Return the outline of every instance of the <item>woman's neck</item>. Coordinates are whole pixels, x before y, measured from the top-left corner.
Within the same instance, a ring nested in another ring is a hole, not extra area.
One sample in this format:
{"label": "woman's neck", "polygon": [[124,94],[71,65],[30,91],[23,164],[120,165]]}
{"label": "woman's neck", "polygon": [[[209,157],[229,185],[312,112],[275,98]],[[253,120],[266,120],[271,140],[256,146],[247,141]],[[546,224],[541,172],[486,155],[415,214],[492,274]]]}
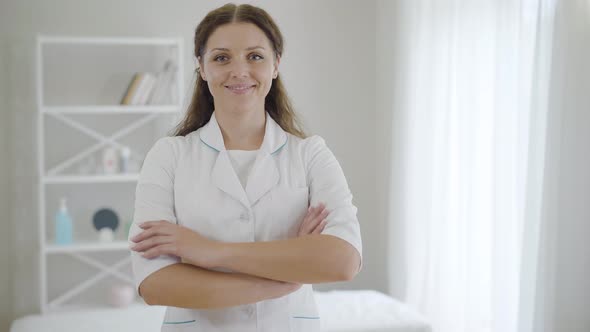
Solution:
{"label": "woman's neck", "polygon": [[229,112],[222,110],[215,110],[215,116],[221,130],[226,150],[256,150],[260,148],[265,134],[266,114],[265,110],[248,112],[247,111],[239,112]]}

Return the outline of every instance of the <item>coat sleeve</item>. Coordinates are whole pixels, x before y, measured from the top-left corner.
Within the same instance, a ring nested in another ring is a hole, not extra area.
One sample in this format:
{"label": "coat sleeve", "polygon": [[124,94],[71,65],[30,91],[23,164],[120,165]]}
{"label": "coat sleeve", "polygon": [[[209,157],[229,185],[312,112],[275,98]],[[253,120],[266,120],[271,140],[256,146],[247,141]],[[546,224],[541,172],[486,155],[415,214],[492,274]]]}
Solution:
{"label": "coat sleeve", "polygon": [[[130,239],[143,231],[139,226],[146,221],[165,220],[172,223],[177,223],[174,208],[174,174],[177,160],[172,137],[165,137],[158,140],[148,152],[142,166],[135,194],[133,221],[129,231],[128,242],[130,246],[134,244]],[[131,250],[131,258],[133,275],[136,289],[139,295],[139,286],[146,277],[158,270],[170,265],[181,262],[179,257],[168,255],[163,255],[150,259],[142,257],[141,253]]]}
{"label": "coat sleeve", "polygon": [[350,190],[342,169],[339,163],[332,152],[326,145],[324,139],[319,136],[315,135],[307,139],[308,144],[305,148],[306,161],[307,167],[307,181],[310,193],[310,206],[316,206],[322,201],[325,205],[329,212],[327,219],[327,223],[321,234],[333,235],[346,241],[354,247],[358,252],[361,259],[361,263],[359,271],[362,266],[362,243],[359,223],[357,217],[357,207],[352,203],[353,196]]}

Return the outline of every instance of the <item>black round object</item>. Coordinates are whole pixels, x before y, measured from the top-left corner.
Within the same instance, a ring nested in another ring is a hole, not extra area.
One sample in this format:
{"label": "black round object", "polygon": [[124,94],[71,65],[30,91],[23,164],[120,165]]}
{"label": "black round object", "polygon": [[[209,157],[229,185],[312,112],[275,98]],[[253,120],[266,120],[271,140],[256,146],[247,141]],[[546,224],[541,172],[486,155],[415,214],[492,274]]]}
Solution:
{"label": "black round object", "polygon": [[104,208],[99,210],[94,214],[93,219],[93,224],[97,231],[103,228],[109,228],[114,231],[116,230],[119,224],[119,218],[117,214],[112,210],[107,208]]}

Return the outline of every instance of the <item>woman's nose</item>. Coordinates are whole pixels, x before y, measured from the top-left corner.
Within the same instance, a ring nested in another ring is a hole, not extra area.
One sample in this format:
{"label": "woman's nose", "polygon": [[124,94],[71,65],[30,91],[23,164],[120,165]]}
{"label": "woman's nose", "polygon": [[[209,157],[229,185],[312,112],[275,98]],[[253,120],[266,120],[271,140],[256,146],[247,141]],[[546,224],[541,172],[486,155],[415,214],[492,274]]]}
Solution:
{"label": "woman's nose", "polygon": [[235,61],[232,63],[231,72],[232,77],[247,77],[249,74],[249,67],[247,62],[245,61],[239,60],[241,61]]}

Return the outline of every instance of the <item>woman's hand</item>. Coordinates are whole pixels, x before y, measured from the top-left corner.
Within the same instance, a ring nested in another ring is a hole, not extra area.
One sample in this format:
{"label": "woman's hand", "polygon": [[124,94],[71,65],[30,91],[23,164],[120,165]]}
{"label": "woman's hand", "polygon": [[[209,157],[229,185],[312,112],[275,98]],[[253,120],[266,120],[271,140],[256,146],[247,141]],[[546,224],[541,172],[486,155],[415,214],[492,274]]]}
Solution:
{"label": "woman's hand", "polygon": [[329,211],[325,208],[325,204],[321,203],[315,207],[309,207],[306,215],[303,221],[300,226],[298,233],[298,237],[305,236],[311,234],[320,234],[323,230],[327,223],[326,217],[329,215]]}
{"label": "woman's hand", "polygon": [[[137,244],[130,249],[141,253],[144,258],[153,258],[163,255],[172,255],[181,258],[182,262],[205,268],[215,268],[221,251],[223,247],[222,243],[209,239],[190,229],[164,220],[143,222],[140,226],[144,231],[130,239]],[[301,237],[312,234],[320,234],[327,223],[326,218],[330,212],[325,208],[325,204],[321,203],[317,206],[309,208],[300,226],[297,236]],[[268,286],[282,297],[299,289],[303,285],[299,284],[272,280],[268,280]]]}
{"label": "woman's hand", "polygon": [[143,222],[140,226],[144,231],[130,239],[137,244],[130,249],[141,253],[144,258],[153,258],[163,255],[172,255],[180,257],[182,261],[197,266],[205,268],[214,268],[219,251],[220,243],[209,239],[186,227],[168,222],[164,220]]}

